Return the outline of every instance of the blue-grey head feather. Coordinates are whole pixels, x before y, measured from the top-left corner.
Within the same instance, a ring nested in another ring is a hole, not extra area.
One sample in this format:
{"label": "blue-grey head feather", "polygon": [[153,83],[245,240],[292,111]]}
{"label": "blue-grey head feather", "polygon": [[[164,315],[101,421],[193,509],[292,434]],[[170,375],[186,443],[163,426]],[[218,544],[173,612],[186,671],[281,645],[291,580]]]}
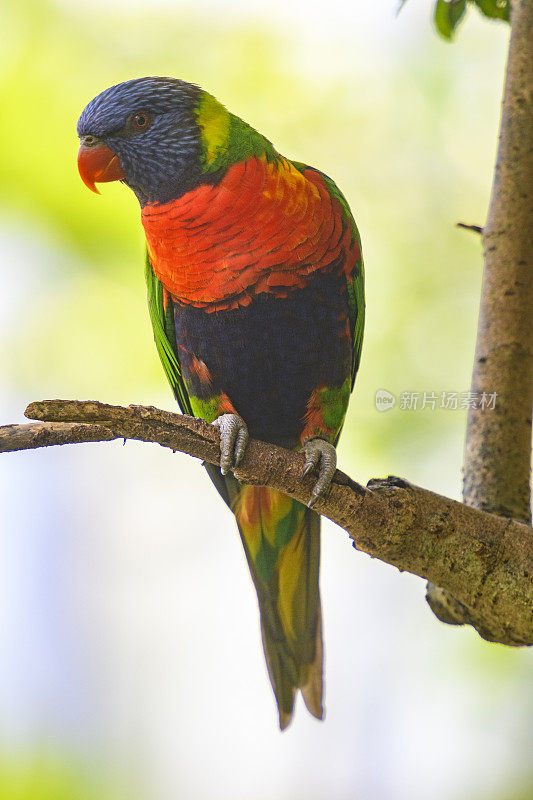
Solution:
{"label": "blue-grey head feather", "polygon": [[[77,133],[80,138],[91,136],[106,144],[119,158],[125,177],[125,182],[133,189],[142,205],[148,202],[168,202],[193,187],[198,182],[201,171],[201,146],[195,111],[201,92],[197,86],[177,79],[154,77],[147,77],[120,83],[105,90],[88,103],[78,120]],[[146,130],[136,131],[131,122],[138,113],[148,114],[149,124]]]}

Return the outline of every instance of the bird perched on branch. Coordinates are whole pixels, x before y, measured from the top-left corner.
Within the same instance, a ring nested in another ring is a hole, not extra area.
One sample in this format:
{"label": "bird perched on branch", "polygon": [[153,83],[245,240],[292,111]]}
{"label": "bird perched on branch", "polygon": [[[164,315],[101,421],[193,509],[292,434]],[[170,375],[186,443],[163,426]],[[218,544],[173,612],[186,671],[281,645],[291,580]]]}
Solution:
{"label": "bird perched on branch", "polygon": [[[87,186],[97,192],[96,183],[120,180],[132,189],[138,198],[147,242],[146,274],[149,309],[158,353],[181,410],[215,424],[220,430],[221,468],[206,465],[211,478],[236,518],[259,603],[263,645],[282,730],[291,722],[296,691],[301,690],[307,708],[316,718],[322,719],[322,628],[319,589],[320,517],[311,507],[327,489],[335,471],[337,442],[360,361],[364,320],[364,285],[360,237],[346,200],[334,182],[317,169],[281,156],[267,139],[199,87],[177,79],[150,77],[124,82],[102,92],[87,105],[78,122],[80,175]],[[243,485],[235,475],[249,436],[289,448],[303,448],[306,456],[304,475],[314,470],[318,479],[307,507],[269,488]]]}

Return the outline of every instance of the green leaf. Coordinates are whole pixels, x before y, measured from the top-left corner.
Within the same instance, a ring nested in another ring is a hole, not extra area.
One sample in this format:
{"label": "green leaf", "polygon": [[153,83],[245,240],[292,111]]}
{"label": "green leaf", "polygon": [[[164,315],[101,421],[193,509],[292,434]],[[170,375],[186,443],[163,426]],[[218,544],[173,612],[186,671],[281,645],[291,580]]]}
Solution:
{"label": "green leaf", "polygon": [[447,40],[451,40],[456,27],[464,14],[466,9],[466,0],[437,0],[434,12],[434,19],[436,27],[441,36]]}
{"label": "green leaf", "polygon": [[510,18],[510,7],[511,5],[510,0],[474,0],[475,4],[486,17],[497,19],[501,19],[508,22]]}

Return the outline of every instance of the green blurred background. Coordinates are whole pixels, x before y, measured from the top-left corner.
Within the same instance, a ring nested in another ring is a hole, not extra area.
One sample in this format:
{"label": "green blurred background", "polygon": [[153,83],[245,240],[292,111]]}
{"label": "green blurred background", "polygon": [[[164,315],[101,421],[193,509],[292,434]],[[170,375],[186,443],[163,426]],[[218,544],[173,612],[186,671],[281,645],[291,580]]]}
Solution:
{"label": "green blurred background", "polygon": [[[338,182],[351,204],[362,235],[367,271],[367,324],[362,365],[340,448],[340,465],[360,480],[391,473],[459,498],[465,410],[375,410],[375,392],[468,392],[482,268],[479,238],[454,227],[457,221],[484,223],[492,177],[508,28],[471,14],[451,46],[433,33],[429,0],[410,0],[396,17],[397,0],[270,3],[205,0],[182,2],[0,2],[0,127],[0,351],[2,423],[21,421],[26,403],[46,396],[174,406],[154,349],[145,300],[142,235],[136,198],[119,184],[105,185],[100,199],[86,190],[76,171],[76,120],[87,101],[108,85],[140,75],[172,75],[198,83],[270,138],[282,153],[320,167]],[[424,603],[424,583],[355,552],[340,529],[325,524],[322,572],[326,651],[326,722],[318,725],[300,707],[290,731],[280,735],[261,650],[256,604],[233,522],[196,462],[148,445],[114,443],[7,455],[0,460],[1,547],[0,576],[0,800],[194,800],[202,798],[355,798],[359,800],[516,800],[533,796],[532,654],[485,643],[472,631],[438,624]]]}

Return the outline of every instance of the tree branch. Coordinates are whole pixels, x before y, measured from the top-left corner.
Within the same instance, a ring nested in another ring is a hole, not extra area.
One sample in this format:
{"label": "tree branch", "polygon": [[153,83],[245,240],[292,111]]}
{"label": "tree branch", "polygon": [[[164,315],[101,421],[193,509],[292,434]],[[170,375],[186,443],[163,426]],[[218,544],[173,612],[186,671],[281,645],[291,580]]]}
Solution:
{"label": "tree branch", "polygon": [[[394,477],[371,480],[365,488],[337,470],[327,496],[317,502],[316,510],[344,528],[350,535],[356,548],[397,567],[431,581],[451,594],[463,609],[472,609],[471,623],[485,639],[511,645],[533,644],[533,530],[526,525],[486,513],[433,493]],[[27,417],[41,422],[24,425],[9,425],[0,428],[0,453],[52,445],[124,438],[158,443],[175,451],[181,451],[214,464],[219,464],[219,435],[217,429],[201,420],[148,407],[132,406],[126,408],[94,402],[52,400],[32,403],[25,412]],[[313,477],[302,478],[304,455],[261,442],[251,440],[237,475],[245,483],[270,486],[304,503],[309,500],[314,483]]]}

